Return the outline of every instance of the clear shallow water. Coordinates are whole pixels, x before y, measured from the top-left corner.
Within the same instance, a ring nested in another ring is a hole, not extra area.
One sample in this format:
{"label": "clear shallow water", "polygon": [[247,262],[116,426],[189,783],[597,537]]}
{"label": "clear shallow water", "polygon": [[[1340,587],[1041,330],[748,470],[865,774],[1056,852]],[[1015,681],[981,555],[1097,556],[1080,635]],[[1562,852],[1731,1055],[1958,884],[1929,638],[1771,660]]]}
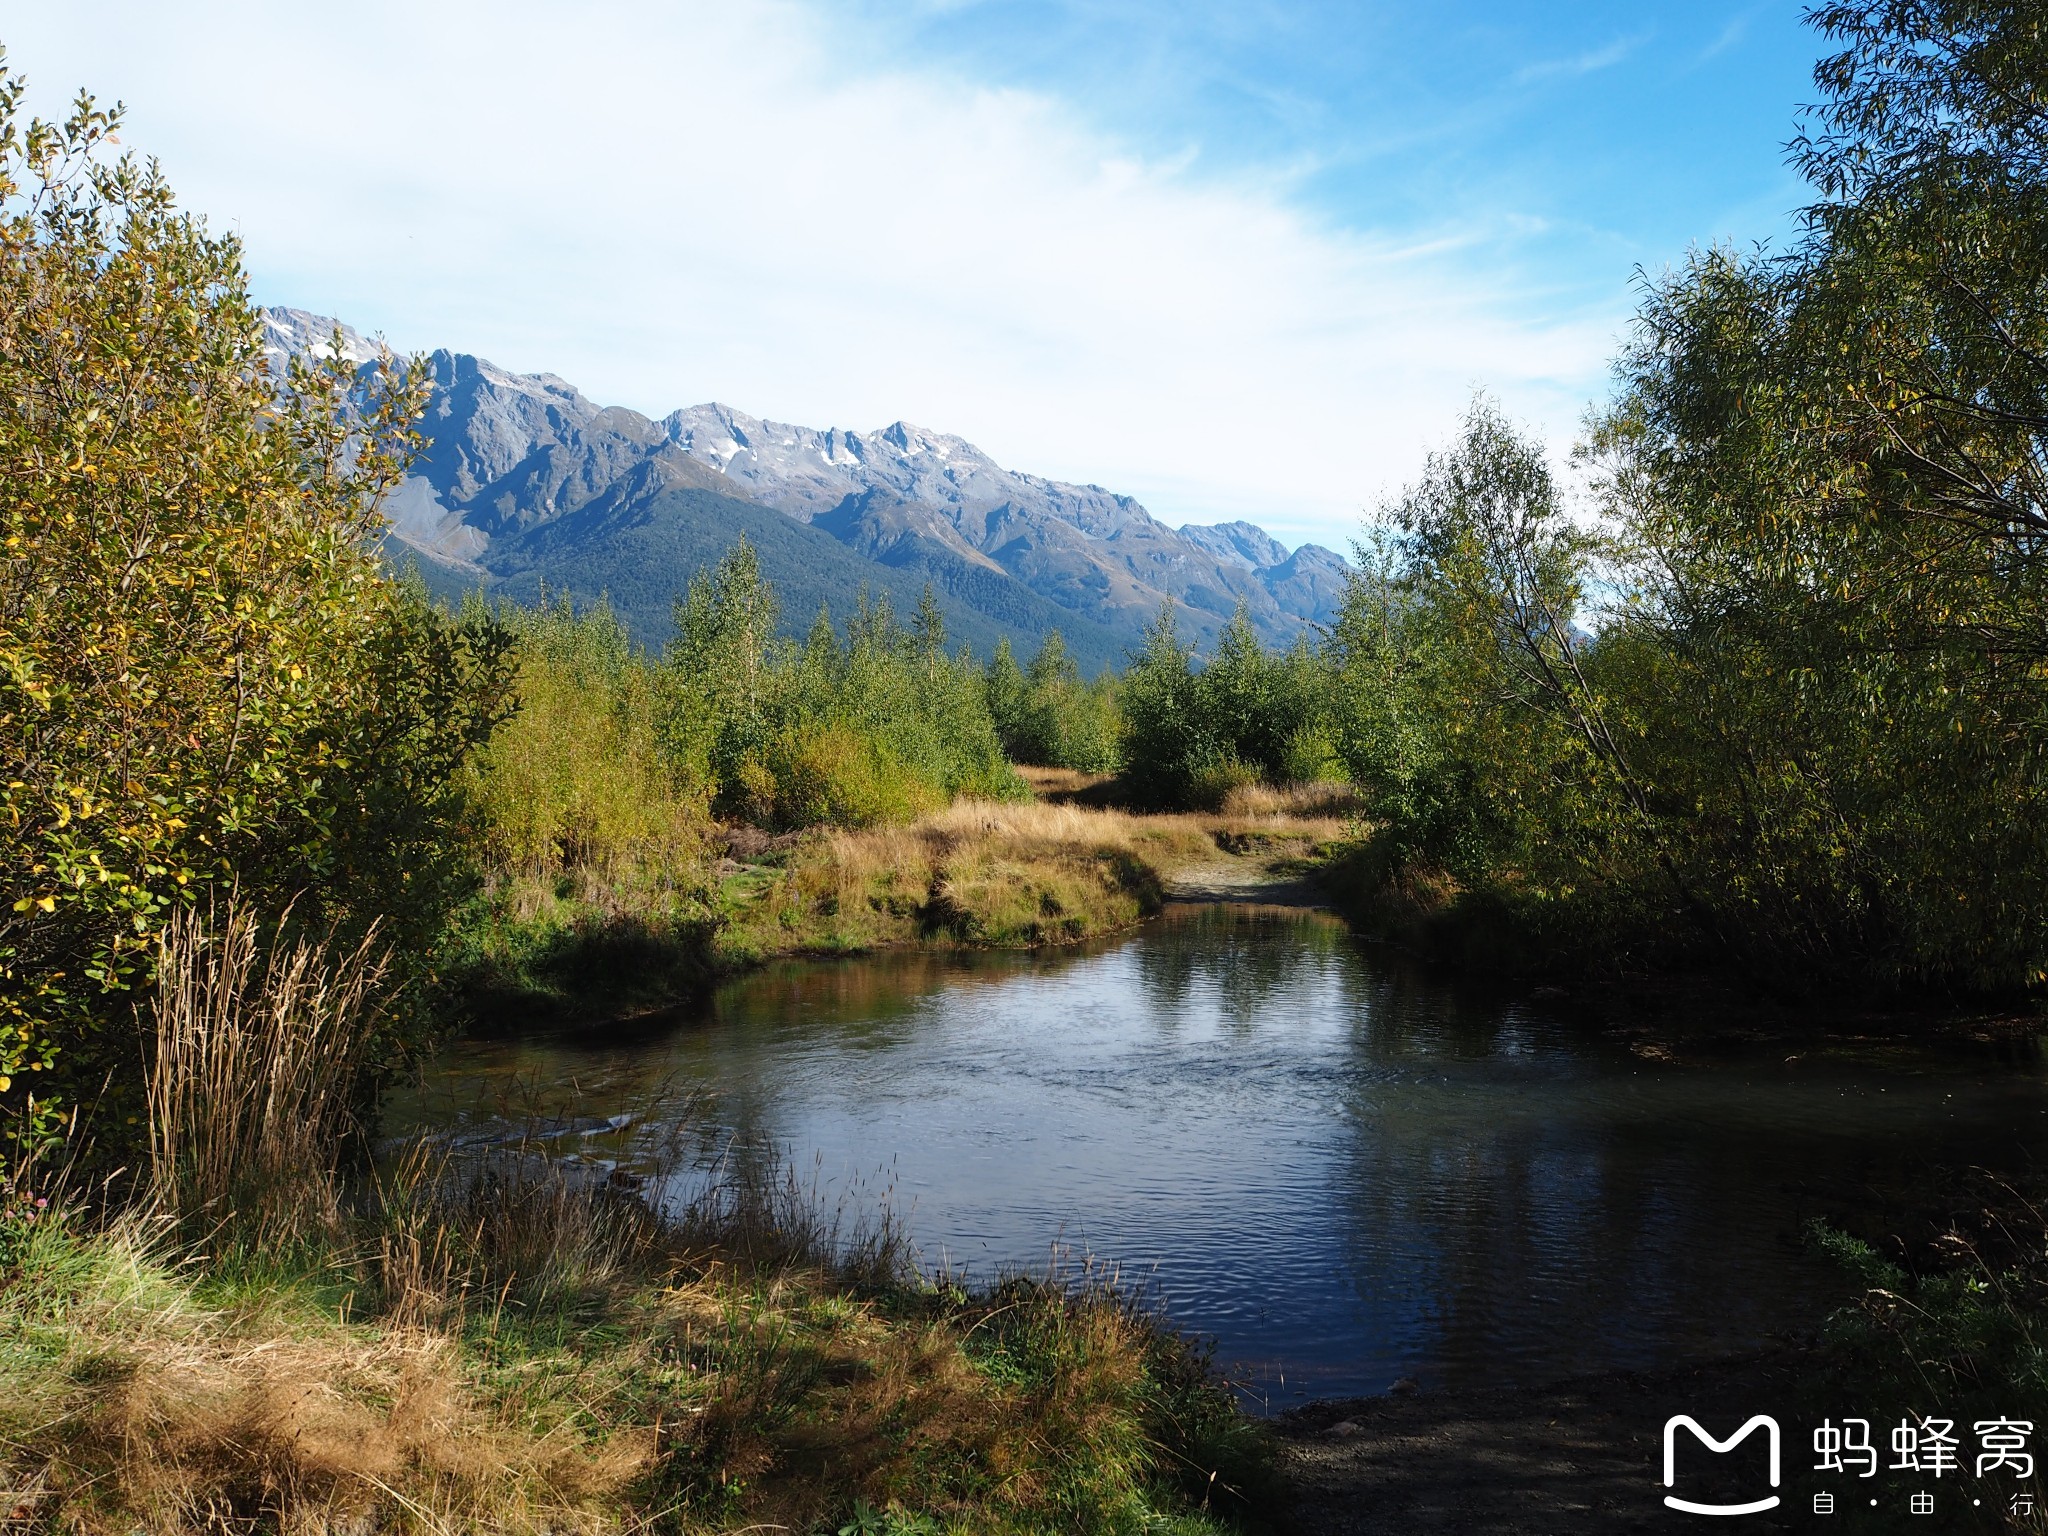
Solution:
{"label": "clear shallow water", "polygon": [[[691,1096],[724,1147],[784,1157],[859,1201],[884,1188],[925,1258],[986,1275],[1002,1265],[1043,1268],[1056,1244],[1152,1282],[1177,1324],[1216,1339],[1218,1364],[1277,1406],[1300,1397],[1375,1392],[1404,1375],[1432,1384],[1523,1382],[1736,1349],[1811,1323],[1841,1294],[1839,1278],[1801,1249],[1802,1220],[1910,1183],[1930,1166],[2017,1168],[2048,1152],[2048,1074],[2034,1049],[1771,1052],[1680,1065],[1642,1060],[1559,1005],[1535,1006],[1427,980],[1323,915],[1223,907],[1179,909],[1111,947],[1046,956],[895,956],[780,965],[734,982],[657,1028],[460,1043],[390,1109],[390,1127],[459,1126],[486,1132],[507,1112],[608,1117]],[[589,1139],[588,1152],[630,1162],[645,1127]]]}

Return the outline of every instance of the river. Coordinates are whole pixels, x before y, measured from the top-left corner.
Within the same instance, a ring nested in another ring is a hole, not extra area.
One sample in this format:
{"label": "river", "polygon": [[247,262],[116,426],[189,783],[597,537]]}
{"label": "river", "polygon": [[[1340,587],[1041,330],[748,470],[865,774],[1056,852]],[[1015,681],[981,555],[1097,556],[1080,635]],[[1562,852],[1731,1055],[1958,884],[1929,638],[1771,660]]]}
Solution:
{"label": "river", "polygon": [[[481,1134],[528,1117],[690,1114],[709,1158],[787,1158],[830,1202],[888,1202],[928,1264],[992,1273],[1096,1262],[1153,1291],[1179,1327],[1214,1339],[1217,1363],[1257,1402],[1376,1392],[1405,1377],[1433,1386],[1522,1384],[1738,1350],[1811,1325],[1845,1294],[1841,1277],[1804,1247],[1806,1218],[1900,1196],[1935,1169],[2022,1166],[2048,1146],[2048,1076],[2036,1045],[1748,1047],[1677,1062],[1645,1058],[1561,999],[1542,1001],[1429,976],[1314,911],[1185,905],[1114,943],[1040,954],[891,953],[858,960],[777,963],[719,988],[698,1005],[631,1028],[461,1040],[387,1107],[387,1126]],[[661,1127],[644,1118],[621,1130],[563,1140],[576,1155],[633,1164]]]}

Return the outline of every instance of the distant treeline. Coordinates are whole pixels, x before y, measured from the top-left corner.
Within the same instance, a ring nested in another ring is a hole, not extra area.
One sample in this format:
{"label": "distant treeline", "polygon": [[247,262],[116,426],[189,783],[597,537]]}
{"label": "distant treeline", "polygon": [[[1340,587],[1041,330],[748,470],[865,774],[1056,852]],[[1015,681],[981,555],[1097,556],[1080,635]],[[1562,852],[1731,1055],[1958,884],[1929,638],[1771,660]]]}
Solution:
{"label": "distant treeline", "polygon": [[714,821],[747,823],[777,833],[825,824],[855,827],[904,820],[965,794],[1006,800],[1028,795],[1005,755],[982,670],[965,651],[949,654],[937,606],[927,599],[908,626],[862,593],[842,633],[823,611],[800,644],[777,635],[777,599],[744,540],[713,571],[701,573],[676,605],[676,636],[660,657],[637,648],[607,604],[579,609],[563,598],[532,609],[472,601],[462,622],[498,626],[513,637],[519,709],[478,757],[471,775],[483,849],[498,864],[534,868],[612,859],[646,843],[681,848]]}

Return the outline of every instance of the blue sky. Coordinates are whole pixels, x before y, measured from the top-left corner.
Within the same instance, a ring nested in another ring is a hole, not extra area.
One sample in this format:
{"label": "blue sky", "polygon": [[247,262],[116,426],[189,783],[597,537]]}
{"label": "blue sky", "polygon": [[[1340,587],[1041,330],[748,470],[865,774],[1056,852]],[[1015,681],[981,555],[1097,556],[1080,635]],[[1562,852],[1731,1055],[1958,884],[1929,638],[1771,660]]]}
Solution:
{"label": "blue sky", "polygon": [[862,5],[878,57],[909,58],[1076,101],[1110,131],[1157,157],[1283,176],[1295,198],[1354,228],[1451,226],[1500,241],[1502,260],[1557,293],[1599,302],[1633,264],[1660,265],[1705,233],[1761,237],[1782,232],[1800,186],[1781,163],[1797,103],[1808,101],[1818,41],[1792,3],[1620,4],[1456,3],[1437,5],[1003,1],[956,3]]}
{"label": "blue sky", "polygon": [[1692,243],[1784,239],[1804,193],[1781,161],[1820,46],[1791,4],[1320,4],[1009,0],[730,0],[714,5],[528,0],[363,0],[347,5],[73,3],[0,9],[0,34],[44,109],[79,84],[129,103],[128,143],[159,156],[187,203],[242,234],[258,297],[333,313],[406,349],[448,346],[569,378],[597,399],[655,413],[708,399],[815,426],[877,427],[900,417],[971,438],[1010,466],[1130,491],[1170,522],[1248,516],[1292,542],[1344,543],[1364,510],[1400,487],[1481,387],[1561,451],[1595,398],[1633,303],[1633,273],[1677,261]]}

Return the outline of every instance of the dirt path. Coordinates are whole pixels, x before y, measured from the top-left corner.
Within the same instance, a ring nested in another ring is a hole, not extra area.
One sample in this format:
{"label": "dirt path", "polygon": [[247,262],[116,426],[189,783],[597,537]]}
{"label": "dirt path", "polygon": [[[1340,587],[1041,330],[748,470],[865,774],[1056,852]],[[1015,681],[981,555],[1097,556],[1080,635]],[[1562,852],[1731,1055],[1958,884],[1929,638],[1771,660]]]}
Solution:
{"label": "dirt path", "polygon": [[1254,855],[1231,857],[1214,862],[1180,868],[1165,876],[1163,887],[1167,900],[1185,902],[1226,902],[1314,909],[1328,904],[1312,881],[1290,871],[1275,868],[1271,860]]}
{"label": "dirt path", "polygon": [[[1282,1470],[1294,1496],[1281,1528],[1301,1536],[1374,1536],[1439,1531],[1466,1536],[1597,1536],[1658,1528],[1676,1519],[1661,1507],[1661,1432],[1666,1417],[1684,1411],[1730,1428],[1753,1412],[1783,1411],[1797,1384],[1799,1356],[1773,1355],[1741,1358],[1652,1375],[1610,1374],[1533,1390],[1427,1392],[1306,1405],[1280,1418]],[[1783,1512],[1744,1519],[1744,1530],[1779,1530]]]}

